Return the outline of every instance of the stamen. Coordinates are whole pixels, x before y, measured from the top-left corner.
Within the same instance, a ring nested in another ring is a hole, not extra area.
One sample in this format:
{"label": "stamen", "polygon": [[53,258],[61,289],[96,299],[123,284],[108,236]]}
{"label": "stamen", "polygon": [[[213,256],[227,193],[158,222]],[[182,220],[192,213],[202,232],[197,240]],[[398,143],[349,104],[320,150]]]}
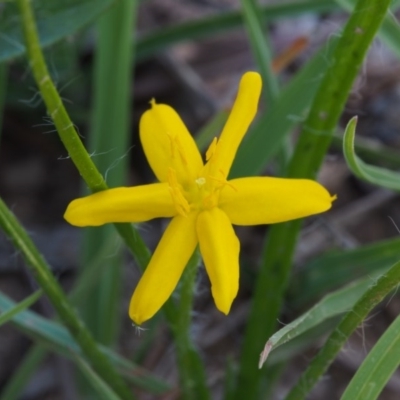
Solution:
{"label": "stamen", "polygon": [[209,176],[210,179],[220,184],[221,184],[221,188],[225,186],[226,185],[231,188],[236,192],[238,192],[238,190],[235,186],[225,179]]}
{"label": "stamen", "polygon": [[183,216],[187,216],[190,211],[190,206],[188,202],[184,196],[182,192],[181,186],[179,184],[177,180],[175,170],[169,167],[168,175],[168,179],[169,187],[174,204],[176,209],[179,214]]}
{"label": "stamen", "polygon": [[176,150],[177,150],[180,157],[184,164],[185,165],[189,165],[185,156],[185,152],[182,145],[177,136],[173,136],[169,133],[167,131],[167,135],[170,141],[171,151],[171,155],[172,159],[174,159],[176,155]]}

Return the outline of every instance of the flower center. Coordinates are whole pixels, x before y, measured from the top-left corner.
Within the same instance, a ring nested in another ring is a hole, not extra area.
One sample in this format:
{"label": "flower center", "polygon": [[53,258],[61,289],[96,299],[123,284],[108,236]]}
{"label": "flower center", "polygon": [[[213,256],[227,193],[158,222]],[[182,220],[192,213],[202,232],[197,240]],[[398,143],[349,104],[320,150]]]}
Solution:
{"label": "flower center", "polygon": [[226,183],[226,181],[222,182],[216,180],[209,176],[205,177],[202,176],[184,186],[177,181],[176,174],[174,170],[170,168],[168,176],[168,182],[173,200],[178,213],[186,216],[189,212],[196,211],[200,211],[214,208],[218,205],[218,201],[220,190]]}

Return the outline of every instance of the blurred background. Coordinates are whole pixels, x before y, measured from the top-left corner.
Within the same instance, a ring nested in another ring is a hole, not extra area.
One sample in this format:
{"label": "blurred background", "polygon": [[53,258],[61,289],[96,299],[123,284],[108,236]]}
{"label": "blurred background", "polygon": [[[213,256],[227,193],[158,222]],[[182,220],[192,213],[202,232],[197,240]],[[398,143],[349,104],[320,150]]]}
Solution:
{"label": "blurred background", "polygon": [[[193,134],[197,135],[220,109],[230,109],[242,72],[256,69],[247,34],[241,21],[238,0],[147,0],[141,2],[137,17],[137,54],[130,93],[132,98],[130,147],[125,155],[129,162],[129,185],[148,183],[154,180],[138,140],[138,121],[152,98],[175,107]],[[62,217],[68,203],[83,192],[84,186],[55,131],[23,57],[6,60],[6,87],[0,87],[0,96],[5,104],[1,115],[0,176],[0,194],[28,231],[66,291],[70,289],[78,273],[82,230],[68,225]],[[354,178],[345,164],[341,149],[341,134],[339,130],[317,179],[338,197],[331,212],[307,219],[296,251],[294,271],[283,313],[279,321],[280,326],[290,322],[326,293],[360,275],[362,266],[349,270],[336,259],[318,258],[338,249],[349,249],[399,236],[400,204],[396,193],[368,185]],[[239,353],[262,248],[269,227],[241,227],[236,230],[241,242],[241,290],[228,318],[215,309],[210,293],[208,278],[201,266],[197,283],[192,328],[192,335],[207,366],[208,382],[215,400],[222,397],[227,358],[233,364]],[[358,130],[360,154],[372,162],[399,169],[400,163],[400,67],[398,59],[380,40],[376,40],[357,80],[343,116],[343,127],[354,114],[359,116]],[[348,15],[334,2],[321,2],[311,12],[306,10],[271,19],[267,25],[277,72],[282,85],[290,81],[319,48],[338,34]],[[46,48],[45,53],[51,74],[83,139],[87,140],[90,128],[93,78],[92,69],[96,34],[90,24]],[[125,253],[124,286],[124,302],[116,310],[124,324],[119,334],[118,350],[176,387],[178,380],[170,333],[163,323],[140,333],[133,328],[127,314],[128,302],[140,274],[131,257]],[[396,294],[384,302],[353,336],[313,394],[313,399],[337,399],[370,349],[400,310],[400,298]],[[72,363],[52,352],[28,376],[19,398],[24,400],[77,399]],[[38,287],[11,243],[0,234],[0,290],[15,300],[21,300]],[[319,334],[287,352],[296,356],[288,361],[284,351],[271,354],[271,363],[278,363],[284,372],[273,398],[279,399],[295,381],[325,338],[329,328],[328,323]],[[21,366],[33,341],[10,323],[0,327],[0,391]],[[163,48],[151,47],[153,35],[186,24],[195,24],[213,18],[217,21],[210,30]],[[139,230],[153,250],[167,222],[158,220],[140,225]],[[383,393],[381,399],[394,400],[400,398],[400,374],[396,373]],[[5,20],[8,2],[0,4],[0,39],[7,41],[9,23],[17,28],[18,21]],[[32,309],[49,319],[54,311],[45,298],[41,298]],[[139,399],[178,399],[180,392],[176,389],[159,396],[139,393]],[[272,162],[263,172],[268,175],[279,174],[278,163]],[[218,18],[225,15],[235,16],[230,24],[222,23]],[[320,262],[326,266],[324,275],[314,266]],[[286,115],[301,122],[305,115]],[[118,250],[120,243],[111,244],[111,253]],[[259,113],[268,108],[268,103],[262,102]],[[94,163],[103,154],[92,153]],[[262,7],[273,2],[259,1]],[[298,93],[298,101],[302,102],[302,93]],[[216,120],[215,135],[220,128]],[[107,169],[112,173],[114,163]],[[116,154],[115,164],[121,160]]]}

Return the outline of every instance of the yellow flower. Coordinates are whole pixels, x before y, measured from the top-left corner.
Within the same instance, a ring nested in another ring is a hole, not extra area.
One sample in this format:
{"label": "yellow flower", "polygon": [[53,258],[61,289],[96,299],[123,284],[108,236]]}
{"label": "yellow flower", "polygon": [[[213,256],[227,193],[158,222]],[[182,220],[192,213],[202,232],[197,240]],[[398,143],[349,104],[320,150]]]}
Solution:
{"label": "yellow flower", "polygon": [[248,72],[241,79],[237,97],[228,120],[218,140],[214,139],[206,154],[205,165],[192,137],[177,113],[169,106],[152,101],[150,109],[143,114],[140,123],[140,137],[147,159],[160,183],[111,189],[72,201],[66,210],[65,219],[75,226],[97,226],[112,222],[140,222],[161,217],[173,217],[159,243],[132,297],[129,312],[131,319],[139,325],[154,315],[173,292],[188,261],[198,244],[212,285],[212,294],[218,309],[227,315],[238,291],[239,273],[239,254],[240,246],[232,225],[249,225],[277,223],[319,213],[330,209],[333,198],[318,182],[302,179],[284,179],[268,177],[252,177],[226,180],[238,147],[256,113],[261,89],[261,79],[258,73]]}

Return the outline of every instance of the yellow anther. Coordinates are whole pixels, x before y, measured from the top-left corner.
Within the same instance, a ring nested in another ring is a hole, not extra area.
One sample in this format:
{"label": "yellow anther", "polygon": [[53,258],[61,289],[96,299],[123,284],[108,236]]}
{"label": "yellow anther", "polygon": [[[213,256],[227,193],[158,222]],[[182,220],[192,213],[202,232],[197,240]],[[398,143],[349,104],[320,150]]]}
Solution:
{"label": "yellow anther", "polygon": [[177,180],[175,170],[170,168],[168,172],[168,181],[171,194],[176,209],[179,214],[183,216],[187,216],[190,211],[190,206],[187,200],[183,194],[182,189]]}

